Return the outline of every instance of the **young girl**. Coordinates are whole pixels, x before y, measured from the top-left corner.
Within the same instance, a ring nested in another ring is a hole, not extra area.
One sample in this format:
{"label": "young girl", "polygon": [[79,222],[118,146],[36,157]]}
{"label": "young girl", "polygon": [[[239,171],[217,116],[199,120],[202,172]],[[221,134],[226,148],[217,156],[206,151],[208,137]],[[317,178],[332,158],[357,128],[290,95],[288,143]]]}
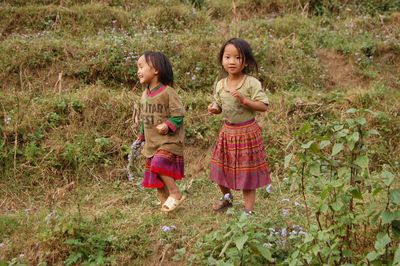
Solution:
{"label": "young girl", "polygon": [[161,210],[167,212],[174,210],[186,197],[180,193],[175,181],[184,178],[184,172],[183,150],[184,140],[184,131],[183,124],[184,108],[175,90],[171,87],[173,84],[173,73],[171,64],[167,57],[162,53],[158,52],[145,52],[137,61],[138,72],[137,73],[140,83],[146,86],[141,99],[142,110],[142,117],[140,134],[134,144],[138,146],[144,142],[142,153],[146,158],[145,171],[142,186],[148,188],[156,188],[158,198],[162,205]]}
{"label": "young girl", "polygon": [[222,112],[225,122],[220,132],[212,154],[210,178],[218,184],[223,196],[213,207],[216,212],[232,206],[233,197],[231,193],[231,189],[243,191],[245,213],[253,214],[256,195],[256,189],[270,184],[270,178],[265,159],[265,152],[262,138],[261,129],[255,120],[255,111],[266,112],[269,102],[259,80],[247,74],[253,70],[257,70],[257,64],[249,44],[244,40],[237,38],[232,38],[222,45],[219,55],[219,61],[227,77],[217,82],[214,94],[215,102],[208,106],[208,113],[217,114]]}

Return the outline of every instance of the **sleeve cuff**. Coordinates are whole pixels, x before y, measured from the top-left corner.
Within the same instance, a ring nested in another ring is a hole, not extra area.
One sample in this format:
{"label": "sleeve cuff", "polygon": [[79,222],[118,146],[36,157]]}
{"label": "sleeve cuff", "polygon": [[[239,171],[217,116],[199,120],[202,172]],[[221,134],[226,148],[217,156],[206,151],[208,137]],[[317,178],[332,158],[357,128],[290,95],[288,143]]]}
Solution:
{"label": "sleeve cuff", "polygon": [[167,120],[164,122],[172,132],[176,132],[177,128],[175,124],[169,120]]}

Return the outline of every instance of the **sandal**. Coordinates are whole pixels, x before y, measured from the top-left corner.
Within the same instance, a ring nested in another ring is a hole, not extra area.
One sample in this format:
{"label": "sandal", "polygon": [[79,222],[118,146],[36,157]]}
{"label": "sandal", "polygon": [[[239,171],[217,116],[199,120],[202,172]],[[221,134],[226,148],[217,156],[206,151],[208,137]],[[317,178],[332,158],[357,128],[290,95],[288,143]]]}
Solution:
{"label": "sandal", "polygon": [[244,213],[248,216],[252,216],[255,215],[255,212],[251,210],[248,210],[244,209]]}
{"label": "sandal", "polygon": [[156,195],[158,200],[161,206],[162,205],[166,202],[166,201],[168,197],[168,196],[165,195],[161,193],[156,192],[158,193]]}
{"label": "sandal", "polygon": [[180,197],[182,198],[178,200],[170,196],[167,199],[163,204],[161,208],[161,211],[168,212],[172,211],[182,203],[186,198],[185,194]]}
{"label": "sandal", "polygon": [[214,203],[212,207],[214,211],[222,211],[228,208],[233,207],[233,198],[232,194],[228,193],[221,197],[220,200],[218,202]]}

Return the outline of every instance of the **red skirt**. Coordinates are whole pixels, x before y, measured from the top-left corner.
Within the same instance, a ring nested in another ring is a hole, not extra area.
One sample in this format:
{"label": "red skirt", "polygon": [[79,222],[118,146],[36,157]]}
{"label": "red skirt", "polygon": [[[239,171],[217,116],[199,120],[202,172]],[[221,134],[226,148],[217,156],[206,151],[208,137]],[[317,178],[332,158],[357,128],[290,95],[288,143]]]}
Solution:
{"label": "red skirt", "polygon": [[160,188],[164,187],[164,184],[160,177],[160,175],[168,176],[173,178],[178,181],[184,177],[184,163],[183,156],[179,156],[172,153],[168,151],[162,150],[158,150],[153,157],[147,159],[145,165],[145,169],[143,181],[142,186],[146,188]]}
{"label": "red skirt", "polygon": [[254,119],[237,124],[225,123],[220,131],[217,142],[212,153],[210,177],[215,183],[231,189],[240,190],[250,190],[265,186],[271,183],[270,177],[267,165],[265,160],[266,156],[263,142],[261,129]]}

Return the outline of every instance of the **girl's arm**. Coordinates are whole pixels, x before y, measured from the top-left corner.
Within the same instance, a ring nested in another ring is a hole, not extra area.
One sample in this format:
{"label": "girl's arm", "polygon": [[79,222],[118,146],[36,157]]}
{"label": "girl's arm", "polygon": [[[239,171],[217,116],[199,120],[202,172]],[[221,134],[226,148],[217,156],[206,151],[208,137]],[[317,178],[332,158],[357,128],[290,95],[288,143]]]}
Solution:
{"label": "girl's arm", "polygon": [[237,98],[243,106],[245,106],[256,111],[264,112],[268,110],[268,105],[263,102],[259,101],[254,101],[247,98],[243,96],[240,92],[236,91],[234,91],[230,94],[233,96]]}
{"label": "girl's arm", "polygon": [[176,116],[168,119],[164,122],[158,125],[157,128],[158,132],[162,135],[165,135],[169,133],[175,133],[178,128],[180,128],[183,123],[183,116]]}
{"label": "girl's arm", "polygon": [[174,116],[176,117],[172,117],[165,121],[165,125],[166,123],[170,131],[175,132],[176,130],[182,126],[183,122],[183,116]]}
{"label": "girl's arm", "polygon": [[158,131],[161,135],[165,135],[169,133],[175,133],[178,128],[182,126],[183,122],[184,114],[184,108],[182,103],[180,99],[175,90],[170,90],[169,99],[169,103],[170,113],[171,117],[159,125],[157,127]]}
{"label": "girl's arm", "polygon": [[144,122],[142,121],[140,121],[140,125],[139,136],[138,134],[137,140],[145,141],[144,128]]}

